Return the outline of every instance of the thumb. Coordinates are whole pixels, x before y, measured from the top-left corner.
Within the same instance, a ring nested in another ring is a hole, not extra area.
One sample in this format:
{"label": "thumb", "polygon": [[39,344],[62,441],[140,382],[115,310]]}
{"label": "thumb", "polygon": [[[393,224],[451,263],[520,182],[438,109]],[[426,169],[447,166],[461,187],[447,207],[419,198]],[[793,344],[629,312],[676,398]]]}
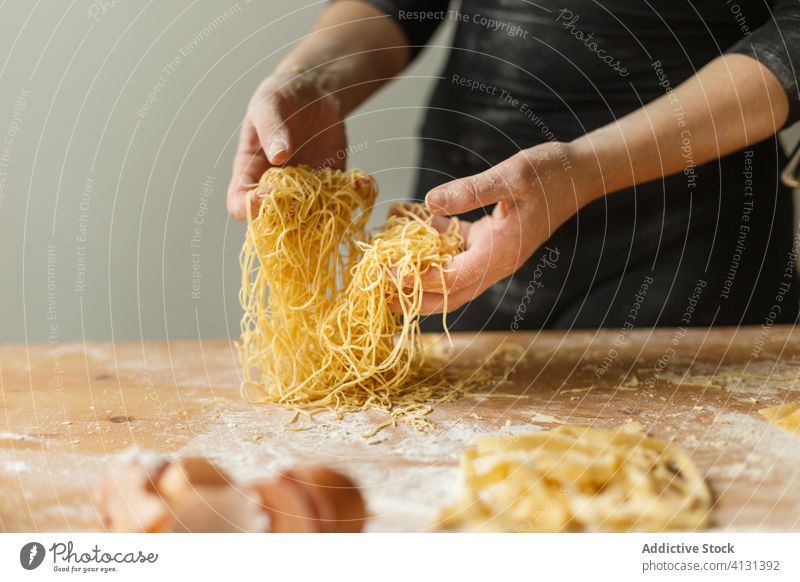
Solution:
{"label": "thumb", "polygon": [[460,214],[495,203],[499,202],[509,196],[509,188],[499,176],[495,168],[491,168],[486,171],[475,175],[451,181],[436,187],[429,191],[424,199],[428,210],[435,215],[453,215]]}

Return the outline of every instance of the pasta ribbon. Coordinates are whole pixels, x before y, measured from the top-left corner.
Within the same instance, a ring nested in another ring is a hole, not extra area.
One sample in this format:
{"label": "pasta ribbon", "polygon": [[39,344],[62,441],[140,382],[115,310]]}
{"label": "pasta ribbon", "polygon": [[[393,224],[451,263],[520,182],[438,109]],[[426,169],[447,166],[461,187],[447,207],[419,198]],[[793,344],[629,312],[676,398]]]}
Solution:
{"label": "pasta ribbon", "polygon": [[632,422],[609,431],[583,426],[566,424],[547,431],[486,437],[463,453],[461,471],[464,481],[464,493],[460,500],[440,515],[439,526],[445,529],[530,532],[638,531],[691,530],[701,528],[708,523],[712,498],[703,476],[689,458],[676,448],[659,439],[647,435],[640,424]]}

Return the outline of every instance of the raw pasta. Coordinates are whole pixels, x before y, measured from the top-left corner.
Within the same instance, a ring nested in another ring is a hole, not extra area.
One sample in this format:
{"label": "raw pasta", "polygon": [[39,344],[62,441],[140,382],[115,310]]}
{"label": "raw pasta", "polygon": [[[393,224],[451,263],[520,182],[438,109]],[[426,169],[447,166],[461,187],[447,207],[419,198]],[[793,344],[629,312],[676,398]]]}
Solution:
{"label": "raw pasta", "polygon": [[447,529],[532,532],[589,531],[659,531],[703,528],[708,522],[711,504],[711,494],[699,470],[681,451],[659,439],[648,436],[639,423],[629,423],[609,431],[569,424],[548,431],[487,437],[463,453],[461,468],[464,481],[464,494],[459,502],[445,510],[440,517],[440,527]]}
{"label": "raw pasta", "polygon": [[[431,370],[425,368],[421,350],[419,320],[422,295],[422,275],[432,270],[444,276],[443,266],[459,251],[462,243],[457,220],[452,220],[444,233],[433,228],[431,215],[420,205],[397,206],[380,232],[367,241],[365,226],[378,191],[372,178],[360,171],[313,170],[306,167],[269,168],[251,194],[263,197],[257,217],[249,213],[247,236],[241,253],[242,281],[240,300],[244,310],[240,350],[243,368],[242,393],[248,400],[277,403],[297,410],[346,412],[375,407],[388,411],[393,417],[425,415],[430,399],[445,399],[459,388],[443,381],[420,384],[413,377],[430,375]],[[392,311],[391,303],[398,300],[402,314]]]}
{"label": "raw pasta", "polygon": [[785,404],[766,408],[759,410],[759,413],[772,423],[790,432],[800,435],[800,409],[796,403],[787,403]]}

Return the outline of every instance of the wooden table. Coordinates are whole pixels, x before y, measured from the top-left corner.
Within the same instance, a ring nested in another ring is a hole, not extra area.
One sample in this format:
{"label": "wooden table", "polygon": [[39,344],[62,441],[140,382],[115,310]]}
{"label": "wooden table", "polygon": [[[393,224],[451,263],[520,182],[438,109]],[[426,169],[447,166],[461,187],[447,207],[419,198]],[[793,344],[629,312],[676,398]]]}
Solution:
{"label": "wooden table", "polygon": [[362,436],[384,416],[377,412],[353,414],[342,420],[320,417],[305,431],[286,431],[287,412],[271,406],[249,404],[240,398],[236,349],[228,341],[0,346],[0,531],[39,530],[83,531],[101,528],[91,497],[97,482],[110,463],[131,445],[178,456],[207,455],[241,481],[272,476],[282,468],[302,463],[323,463],[346,471],[364,488],[373,517],[368,528],[374,531],[426,530],[442,505],[457,496],[459,484],[456,468],[460,451],[483,433],[540,430],[565,421],[608,427],[633,419],[687,451],[707,476],[716,498],[712,527],[727,530],[800,530],[800,438],[768,423],[756,413],[760,408],[800,399],[800,332],[777,327],[744,329],[570,332],[457,335],[451,353],[465,375],[476,369],[499,344],[520,346],[487,364],[493,379],[471,396],[439,405],[430,417],[431,427],[424,433],[402,424],[367,439]]}

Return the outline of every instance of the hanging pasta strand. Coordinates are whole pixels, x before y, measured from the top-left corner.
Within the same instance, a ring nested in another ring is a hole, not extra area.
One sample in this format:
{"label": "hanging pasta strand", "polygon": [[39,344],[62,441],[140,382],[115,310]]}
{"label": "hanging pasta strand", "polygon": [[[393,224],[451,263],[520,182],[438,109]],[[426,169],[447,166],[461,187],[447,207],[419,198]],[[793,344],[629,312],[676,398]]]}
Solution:
{"label": "hanging pasta strand", "polygon": [[[240,300],[244,313],[241,324],[242,394],[248,400],[273,403],[311,412],[327,409],[338,414],[375,407],[391,413],[390,424],[403,415],[417,421],[430,410],[430,401],[447,399],[460,388],[444,380],[420,382],[413,380],[433,373],[422,358],[419,319],[423,292],[421,276],[432,270],[443,276],[444,265],[461,250],[462,243],[456,219],[444,233],[434,229],[430,214],[420,205],[396,206],[382,230],[367,241],[366,223],[378,192],[373,179],[362,171],[313,170],[302,166],[269,169],[249,195],[262,197],[258,215],[248,214],[248,229],[241,254],[242,280]],[[402,315],[392,310],[392,302],[400,302]]]}

